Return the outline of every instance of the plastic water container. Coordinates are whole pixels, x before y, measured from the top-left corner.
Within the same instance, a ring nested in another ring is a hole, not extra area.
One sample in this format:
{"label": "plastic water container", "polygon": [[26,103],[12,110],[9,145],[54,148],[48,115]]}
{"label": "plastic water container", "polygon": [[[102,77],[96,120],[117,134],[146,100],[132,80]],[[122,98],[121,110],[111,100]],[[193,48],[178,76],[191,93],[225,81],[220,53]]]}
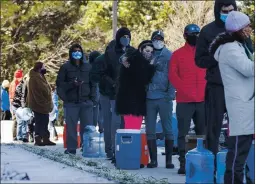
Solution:
{"label": "plastic water container", "polygon": [[116,148],[115,152],[116,160],[116,167],[119,169],[124,169],[129,170],[136,169],[140,169],[141,151],[141,132],[140,130],[126,129],[118,129],[116,133],[116,140],[115,144]]}
{"label": "plastic water container", "polygon": [[105,157],[105,147],[103,137],[103,135],[97,132],[95,126],[86,126],[85,129],[83,136],[83,154],[82,154],[84,157],[95,158],[101,157]]}
{"label": "plastic water container", "polygon": [[192,184],[199,183],[206,183],[211,184],[209,183],[214,183],[214,157],[213,153],[203,147],[203,139],[198,137],[197,142],[197,147],[189,151],[186,155],[186,183],[194,183]]}
{"label": "plastic water container", "polygon": [[247,165],[249,170],[248,171],[248,175],[251,180],[251,181],[255,181],[255,142],[253,141],[252,145],[249,152],[247,159]]}
{"label": "plastic water container", "polygon": [[218,183],[224,183],[224,176],[226,168],[226,157],[228,150],[226,149],[221,150],[218,154],[217,152],[217,166],[216,181]]}

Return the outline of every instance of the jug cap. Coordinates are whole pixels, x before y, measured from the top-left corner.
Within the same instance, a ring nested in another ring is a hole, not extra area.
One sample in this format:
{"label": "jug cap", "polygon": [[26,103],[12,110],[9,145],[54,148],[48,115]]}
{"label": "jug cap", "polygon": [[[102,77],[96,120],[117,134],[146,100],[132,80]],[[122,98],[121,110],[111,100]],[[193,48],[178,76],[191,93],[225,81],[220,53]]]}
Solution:
{"label": "jug cap", "polygon": [[140,130],[132,129],[119,129],[115,132],[120,133],[130,133],[139,134],[142,132]]}

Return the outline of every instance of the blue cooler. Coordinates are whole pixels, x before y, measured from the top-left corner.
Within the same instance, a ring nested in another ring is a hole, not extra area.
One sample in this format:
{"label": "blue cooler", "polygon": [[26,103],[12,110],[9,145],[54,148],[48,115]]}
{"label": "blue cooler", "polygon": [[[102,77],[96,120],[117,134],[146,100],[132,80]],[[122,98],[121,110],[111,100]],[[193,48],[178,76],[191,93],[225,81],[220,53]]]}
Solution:
{"label": "blue cooler", "polygon": [[214,157],[213,153],[203,147],[203,139],[198,137],[197,142],[197,146],[196,148],[189,151],[186,155],[186,183],[196,184],[197,183],[205,183],[209,184],[214,183]]}
{"label": "blue cooler", "polygon": [[229,150],[225,149],[223,150],[222,150],[218,153],[217,154],[217,166],[216,181],[218,183],[224,183],[224,176],[226,168],[226,159],[227,151]]}
{"label": "blue cooler", "polygon": [[116,140],[115,138],[116,144],[115,143],[116,148],[115,152],[116,162],[116,167],[119,169],[124,169],[129,170],[136,169],[140,169],[141,149],[141,131],[139,130],[125,129],[118,129],[116,133]]}

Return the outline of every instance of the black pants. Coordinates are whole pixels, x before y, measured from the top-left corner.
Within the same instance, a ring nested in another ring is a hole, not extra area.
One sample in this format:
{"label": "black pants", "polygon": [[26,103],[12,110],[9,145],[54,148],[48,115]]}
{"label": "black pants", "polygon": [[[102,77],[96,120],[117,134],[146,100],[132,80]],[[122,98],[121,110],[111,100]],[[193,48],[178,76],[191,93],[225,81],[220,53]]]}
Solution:
{"label": "black pants", "polygon": [[219,139],[222,126],[223,122],[224,113],[226,113],[226,108],[224,94],[224,90],[223,86],[220,85],[210,84],[207,83],[206,87],[205,98],[205,102],[206,122],[207,129],[206,134],[206,138],[207,148],[211,151],[212,151],[216,159],[216,154],[218,153],[219,145]]}
{"label": "black pants", "polygon": [[196,135],[204,135],[205,133],[205,107],[204,102],[196,103],[197,102],[193,103],[177,103],[176,109],[176,113],[178,124],[178,144],[179,152],[185,152],[185,137],[188,133],[190,128],[191,122],[191,120],[192,118],[195,125],[195,129]]}
{"label": "black pants", "polygon": [[12,116],[10,111],[8,110],[4,111],[2,111],[1,114],[1,120],[11,120]]}
{"label": "black pants", "polygon": [[228,139],[228,152],[226,158],[226,169],[224,179],[224,183],[227,184],[243,184],[244,172],[244,166],[246,162],[247,157],[252,144],[253,136],[251,135],[242,135],[240,136],[230,136]]}
{"label": "black pants", "polygon": [[38,113],[34,111],[35,121],[35,134],[36,136],[45,137],[49,137],[50,134],[48,130],[49,114],[44,114]]}

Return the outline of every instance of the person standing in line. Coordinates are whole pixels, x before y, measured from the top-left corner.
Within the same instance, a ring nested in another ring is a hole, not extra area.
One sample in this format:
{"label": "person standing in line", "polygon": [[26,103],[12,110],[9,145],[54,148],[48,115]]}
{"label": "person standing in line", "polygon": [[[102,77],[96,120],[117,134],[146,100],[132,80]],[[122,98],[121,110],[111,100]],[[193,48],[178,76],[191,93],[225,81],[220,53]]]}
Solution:
{"label": "person standing in line", "polygon": [[[80,119],[80,135],[83,136],[84,130],[87,125],[93,125],[93,103],[95,103],[96,97],[96,84],[92,82],[90,78],[91,64],[84,62],[84,54],[81,45],[75,43],[70,47],[69,52],[69,61],[65,62],[60,68],[57,77],[56,83],[57,89],[57,93],[59,97],[64,103],[64,109],[65,121],[67,125],[67,150],[63,153],[68,154],[76,154],[77,144],[77,124]],[[81,139],[81,144],[83,144],[83,139]]]}
{"label": "person standing in line", "polygon": [[205,115],[204,98],[206,82],[205,78],[205,69],[198,68],[195,64],[195,56],[196,44],[200,30],[199,26],[194,24],[190,24],[185,27],[183,36],[186,41],[185,45],[174,52],[171,58],[171,63],[169,67],[169,79],[177,91],[176,96],[177,105],[176,108],[176,112],[178,123],[178,143],[179,155],[180,167],[177,174],[185,174],[185,137],[188,133],[190,128],[191,120],[192,118],[195,125],[195,129],[196,135],[205,135]]}
{"label": "person standing in line", "polygon": [[[24,108],[26,103],[27,92],[28,74],[26,74],[20,82],[16,88],[14,96],[12,103],[14,114],[16,114],[17,109],[20,108]],[[28,142],[28,138],[27,131],[28,121],[25,121],[20,118],[21,117],[16,116],[17,124],[17,138],[19,141]]]}
{"label": "person standing in line", "polygon": [[148,86],[146,106],[147,111],[147,115],[145,118],[146,128],[147,142],[149,150],[150,156],[150,163],[146,166],[149,168],[153,168],[158,167],[157,155],[156,134],[156,122],[158,113],[159,113],[165,137],[166,166],[166,168],[170,169],[174,168],[172,161],[172,156],[174,139],[172,129],[172,111],[173,103],[172,101],[175,97],[175,90],[171,83],[169,82],[168,77],[168,68],[170,63],[170,59],[172,54],[170,50],[165,47],[164,38],[164,33],[161,31],[156,31],[152,33],[151,39],[153,44],[154,49],[153,56],[153,64],[157,70]]}
{"label": "person standing in line", "polygon": [[27,99],[26,103],[28,108],[29,108],[33,111],[35,119],[35,145],[38,146],[52,145],[56,145],[56,144],[50,141],[49,138],[48,124],[49,122],[49,114],[52,110],[53,108],[53,104],[51,96],[51,90],[50,86],[45,77],[46,71],[44,64],[41,62],[36,62],[33,68],[29,71],[29,75],[28,90]]}
{"label": "person standing in line", "polygon": [[[10,104],[12,104],[12,103],[14,96],[17,85],[19,84],[23,77],[23,72],[20,68],[19,70],[16,70],[14,74],[14,78],[10,85],[9,90],[9,92]],[[12,128],[13,132],[13,140],[16,141],[17,139],[17,134],[16,136],[17,128],[17,123],[15,114],[14,114],[12,105],[11,105],[10,106],[11,114],[12,114],[13,126]]]}
{"label": "person standing in line", "polygon": [[146,116],[146,87],[150,82],[153,76],[155,71],[155,67],[153,65],[153,54],[154,48],[151,40],[145,40],[140,43],[137,49],[131,48],[127,49],[125,54],[120,58],[120,62],[126,61],[128,65],[121,67],[120,71],[119,82],[119,86],[116,99],[116,110],[117,114],[123,115],[125,120],[125,129],[141,129],[142,119],[143,121],[143,116]]}
{"label": "person standing in line", "polygon": [[252,32],[251,24],[248,16],[243,13],[236,11],[232,11],[228,16],[225,23],[226,33],[219,34],[210,47],[210,54],[213,55],[216,60],[219,64],[220,72],[224,87],[226,105],[229,118],[229,125],[228,152],[226,158],[226,167],[224,179],[224,184],[239,184],[243,183],[244,175],[244,168],[252,143],[255,125],[255,88],[254,84],[255,80],[255,60],[252,52],[248,48],[245,41],[249,38]]}
{"label": "person standing in line", "polygon": [[[99,132],[102,133],[103,131],[103,124],[102,113],[102,109],[100,107],[100,98],[99,85],[97,82],[96,87],[96,100],[93,106],[93,125],[96,126],[98,125],[99,129]],[[97,57],[99,57],[101,55],[98,51],[94,51],[89,54],[89,62],[92,66],[93,64]]]}
{"label": "person standing in line", "polygon": [[92,76],[94,81],[99,82],[100,94],[101,92],[100,103],[102,108],[104,125],[104,131],[105,151],[107,155],[108,159],[112,160],[112,163],[115,163],[115,140],[116,130],[120,128],[122,120],[120,116],[116,114],[115,109],[116,92],[118,88],[118,83],[119,73],[121,65],[119,62],[120,57],[124,54],[126,49],[130,48],[131,34],[129,28],[123,27],[117,31],[115,40],[112,40],[108,45],[106,49],[104,54],[96,58],[95,64],[93,64]]}
{"label": "person standing in line", "polygon": [[4,80],[2,83],[1,88],[1,120],[9,120],[11,119],[10,104],[9,96],[8,91],[10,84],[8,80]]}
{"label": "person standing in line", "polygon": [[58,134],[56,130],[55,125],[57,123],[58,119],[58,96],[56,90],[55,84],[51,84],[50,86],[51,86],[52,99],[53,103],[53,109],[49,115],[49,120],[50,118],[49,125],[49,130],[51,133],[49,134],[51,134],[53,139],[55,140],[53,141],[57,141],[58,139]]}
{"label": "person standing in line", "polygon": [[[209,53],[209,45],[216,37],[219,33],[225,32],[225,22],[228,15],[231,11],[237,10],[237,6],[235,0],[215,0],[214,13],[215,17],[215,21],[212,22],[203,27],[201,31],[197,42],[196,49],[195,62],[198,67],[206,69],[206,79],[207,81],[205,93],[205,101],[206,123],[207,128],[206,133],[206,140],[207,148],[212,151],[215,157],[219,150],[219,139],[223,121],[224,115],[226,112],[226,107],[224,95],[224,89],[221,77],[219,68],[218,63]],[[252,46],[251,39],[245,40],[249,49],[253,52]],[[216,165],[216,158],[215,160],[215,167]]]}

